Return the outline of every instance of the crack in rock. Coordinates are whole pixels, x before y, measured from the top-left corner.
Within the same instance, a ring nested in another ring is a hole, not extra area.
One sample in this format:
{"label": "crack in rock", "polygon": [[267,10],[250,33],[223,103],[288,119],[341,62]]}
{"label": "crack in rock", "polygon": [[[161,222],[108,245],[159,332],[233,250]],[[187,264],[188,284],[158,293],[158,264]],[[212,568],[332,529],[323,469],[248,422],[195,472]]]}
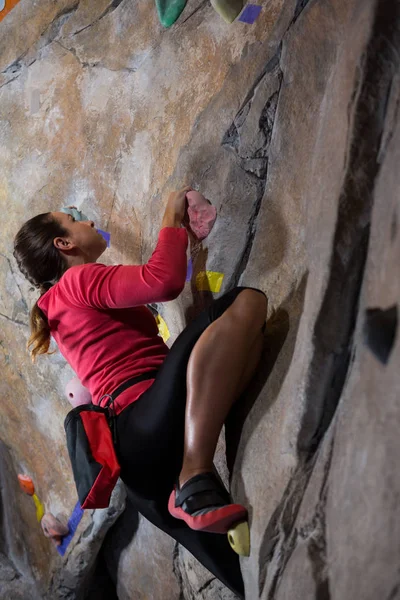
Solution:
{"label": "crack in rock", "polygon": [[121,67],[117,69],[113,69],[105,65],[102,61],[92,62],[86,62],[81,60],[76,50],[73,46],[69,47],[66,46],[58,40],[54,40],[58,45],[62,47],[65,51],[71,53],[82,68],[102,68],[109,71],[114,72],[120,72],[135,73],[137,70],[137,68]]}
{"label": "crack in rock", "polygon": [[19,78],[18,77],[19,75],[16,76],[10,79],[1,85],[0,84],[0,89],[1,89],[10,83],[14,81]]}
{"label": "crack in rock", "polygon": [[[261,598],[265,586],[267,571],[272,565],[273,556],[279,557],[268,594],[268,600],[273,600],[287,565],[296,547],[298,539],[307,540],[309,545],[314,539],[315,543],[309,551],[309,556],[317,589],[321,587],[321,600],[329,600],[329,582],[326,564],[326,525],[325,512],[327,493],[328,478],[334,450],[334,436],[333,434],[324,468],[324,474],[320,489],[315,515],[311,522],[298,530],[294,526],[308,485],[318,458],[316,454],[309,459],[303,456],[300,461],[284,492],[282,500],[276,509],[265,533],[260,549],[259,594]],[[271,532],[270,525],[272,520],[275,533],[275,538],[269,538]]]}
{"label": "crack in rock", "polygon": [[248,176],[257,178],[257,191],[255,195],[246,233],[246,241],[239,260],[230,281],[229,285],[238,285],[241,277],[247,266],[257,228],[257,220],[261,207],[267,179],[269,146],[271,142],[276,112],[282,80],[282,73],[279,63],[281,52],[281,45],[277,52],[250,91],[243,104],[223,138],[222,146],[235,153],[240,166]]}
{"label": "crack in rock", "polygon": [[197,594],[199,594],[209,587],[216,579],[215,577],[212,577],[208,580],[198,589]]}
{"label": "crack in rock", "polygon": [[[6,75],[11,74],[16,74],[19,76],[23,67],[28,67],[35,63],[40,52],[46,47],[52,43],[59,34],[62,27],[66,22],[76,11],[81,0],[77,0],[75,4],[71,7],[65,8],[58,12],[50,23],[49,23],[41,34],[38,41],[36,42],[2,71],[2,74]],[[35,57],[31,55],[35,53]]]}
{"label": "crack in rock", "polygon": [[75,36],[84,31],[94,26],[95,25],[102,19],[112,12],[114,12],[119,6],[123,1],[124,0],[112,0],[109,5],[99,16],[96,20],[82,28],[76,31],[75,31],[73,35]]}
{"label": "crack in rock", "polygon": [[399,60],[394,49],[398,47],[398,33],[393,25],[399,17],[400,8],[386,0],[378,0],[375,21],[365,56],[364,77],[360,80],[361,88],[357,100],[353,130],[353,137],[347,165],[347,173],[339,202],[338,217],[334,239],[329,280],[314,331],[314,355],[310,367],[307,386],[308,404],[298,442],[298,450],[312,453],[316,450],[336,411],[351,363],[353,351],[353,339],[369,241],[369,231],[373,200],[374,183],[380,168],[378,156],[384,126],[388,95]]}
{"label": "crack in rock", "polygon": [[80,0],[78,0],[71,8],[65,9],[58,14],[48,26],[45,31],[41,34],[40,39],[43,45],[38,49],[41,49],[46,46],[50,44],[61,32],[62,28],[65,24],[77,10],[79,6]]}
{"label": "crack in rock", "polygon": [[182,25],[184,24],[196,14],[209,3],[208,0],[203,0],[199,5],[198,7],[194,9],[192,13],[181,22],[180,25]]}
{"label": "crack in rock", "polygon": [[297,3],[294,12],[294,16],[290,25],[291,26],[296,22],[301,14],[308,4],[310,0],[297,0]]}
{"label": "crack in rock", "polygon": [[[122,67],[115,70],[104,65],[102,61],[91,63],[85,62],[80,59],[75,48],[66,46],[57,39],[60,35],[62,29],[65,24],[77,10],[81,1],[78,0],[72,7],[65,8],[58,13],[42,33],[38,41],[16,59],[7,67],[2,72],[3,75],[16,75],[0,86],[0,89],[18,78],[24,67],[28,67],[35,63],[40,57],[44,49],[48,47],[51,43],[56,42],[65,50],[73,54],[79,63],[83,68],[92,67],[100,67],[110,71],[135,73],[137,68]],[[98,18],[90,24],[75,32],[74,36],[98,23],[104,17],[117,9],[123,0],[113,0]]]}
{"label": "crack in rock", "polygon": [[[299,536],[309,540],[308,551],[317,588],[316,600],[330,600],[330,592],[326,565],[325,510],[328,478],[333,451],[333,440],[330,450],[315,519],[309,527],[298,532],[295,528],[296,518],[316,460],[318,448],[333,418],[345,384],[353,352],[353,339],[369,241],[369,227],[372,208],[374,183],[380,168],[378,157],[385,119],[388,92],[400,61],[395,51],[399,44],[396,22],[400,19],[400,8],[390,4],[390,0],[379,0],[376,7],[375,20],[366,52],[363,75],[355,85],[361,87],[353,96],[355,103],[353,133],[347,165],[347,172],[339,205],[329,281],[322,306],[314,329],[315,351],[311,365],[307,395],[310,400],[299,441],[300,460],[279,504],[269,522],[260,551],[260,568],[259,589],[261,594],[265,584],[267,569],[271,567],[275,558],[277,565],[268,594],[268,600],[274,600],[277,589]],[[320,399],[318,413],[313,412],[316,398]],[[336,327],[339,321],[343,327]]]}
{"label": "crack in rock", "polygon": [[21,288],[18,282],[17,277],[12,265],[11,259],[1,252],[0,253],[0,257],[1,257],[7,261],[9,270],[14,279],[16,285],[20,293],[22,306],[25,313],[28,314],[29,312],[29,308],[27,303],[25,299]]}
{"label": "crack in rock", "polygon": [[399,596],[400,586],[400,581],[393,586],[393,587],[387,598],[387,600],[397,600]]}
{"label": "crack in rock", "polygon": [[13,324],[19,325],[24,327],[28,327],[29,326],[25,323],[19,320],[8,316],[2,313],[0,313],[0,318],[3,318],[9,321],[15,323]]}
{"label": "crack in rock", "polygon": [[279,556],[278,566],[272,578],[272,582],[268,594],[268,600],[273,600],[278,583],[289,559],[295,547],[297,534],[293,529],[293,525],[297,517],[303,496],[312,472],[312,465],[306,463],[303,458],[299,463],[284,492],[281,501],[275,510],[269,522],[260,547],[259,558],[260,565],[259,576],[259,595],[261,596],[264,590],[268,569],[271,568],[274,556]]}
{"label": "crack in rock", "polygon": [[4,75],[15,74],[19,75],[21,70],[23,66],[25,66],[23,62],[24,57],[28,54],[29,50],[27,50],[16,59],[2,71],[3,76]]}

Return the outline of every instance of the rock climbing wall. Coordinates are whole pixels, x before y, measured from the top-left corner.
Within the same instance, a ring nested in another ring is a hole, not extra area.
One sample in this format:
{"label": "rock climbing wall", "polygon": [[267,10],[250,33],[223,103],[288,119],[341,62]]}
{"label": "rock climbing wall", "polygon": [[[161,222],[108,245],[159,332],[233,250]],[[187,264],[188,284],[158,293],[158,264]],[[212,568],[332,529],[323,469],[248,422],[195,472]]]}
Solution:
{"label": "rock climbing wall", "polygon": [[[15,486],[16,473],[30,474],[46,511],[71,515],[77,500],[64,441],[63,419],[69,408],[63,389],[73,374],[58,352],[31,365],[25,350],[28,333],[28,311],[37,296],[18,272],[12,254],[12,238],[23,220],[35,214],[74,203],[112,235],[106,263],[146,261],[154,246],[168,191],[187,183],[202,191],[217,208],[218,218],[209,238],[189,250],[191,275],[179,300],[156,307],[168,325],[171,343],[182,327],[213,298],[237,283],[260,287],[269,297],[269,315],[262,361],[254,382],[229,419],[216,459],[226,481],[229,467],[234,498],[250,508],[252,555],[241,562],[248,600],[269,600],[370,600],[399,598],[400,521],[398,511],[400,484],[395,458],[400,454],[398,388],[399,341],[394,317],[384,340],[379,343],[386,308],[395,316],[399,300],[399,236],[400,88],[399,49],[400,11],[399,0],[268,0],[254,24],[226,24],[206,1],[190,0],[176,25],[167,31],[159,25],[153,3],[130,0],[21,0],[0,24],[0,199],[3,221],[0,243],[0,356],[1,364],[0,475],[2,511],[13,505],[13,518],[23,524],[24,551],[15,549],[11,529],[2,525],[0,552],[0,598],[33,598],[32,589],[20,582],[36,580],[38,598],[101,598],[96,556],[118,598],[233,600],[233,596],[185,551],[137,515],[118,487],[109,510],[85,513],[63,557],[41,533],[32,501]],[[380,309],[366,333],[366,316],[374,307]],[[20,573],[18,592],[13,573]]]}

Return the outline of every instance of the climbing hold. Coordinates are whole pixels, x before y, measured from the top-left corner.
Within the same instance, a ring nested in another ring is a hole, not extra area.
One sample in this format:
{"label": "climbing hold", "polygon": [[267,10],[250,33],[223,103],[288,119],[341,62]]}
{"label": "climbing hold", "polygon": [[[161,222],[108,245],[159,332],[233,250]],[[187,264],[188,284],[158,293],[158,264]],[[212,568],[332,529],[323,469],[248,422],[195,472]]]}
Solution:
{"label": "climbing hold", "polygon": [[61,213],[62,212],[66,214],[70,214],[75,220],[80,221],[85,221],[89,220],[87,216],[79,210],[74,207],[65,207],[61,209]]}
{"label": "climbing hold", "polygon": [[92,401],[91,395],[88,389],[84,386],[83,386],[78,377],[73,377],[67,384],[65,388],[65,392],[68,400],[74,408],[77,406],[85,404],[90,404]]}
{"label": "climbing hold", "polygon": [[111,236],[110,233],[107,232],[99,229],[97,229],[97,232],[100,233],[105,240],[107,244],[107,247],[110,247],[110,240]]}
{"label": "climbing hold", "polygon": [[166,323],[159,313],[155,318],[158,327],[159,333],[165,344],[170,337],[170,333],[166,324]]}
{"label": "climbing hold", "polygon": [[69,518],[67,527],[69,532],[66,536],[61,539],[61,544],[57,546],[57,552],[63,557],[71,541],[82,518],[84,512],[80,505],[79,500],[74,508],[70,518]]}
{"label": "climbing hold", "polygon": [[34,496],[35,490],[34,485],[32,480],[29,476],[21,474],[18,474],[18,478],[21,490],[25,493],[30,496]]}
{"label": "climbing hold", "polygon": [[186,282],[192,281],[191,280],[193,272],[193,265],[191,257],[188,262],[186,278]]}
{"label": "climbing hold", "polygon": [[247,4],[240,16],[238,20],[244,23],[251,24],[253,24],[259,16],[262,8],[261,6],[252,4]]}
{"label": "climbing hold", "polygon": [[18,4],[20,0],[0,0],[0,21]]}
{"label": "climbing hold", "polygon": [[156,0],[156,5],[159,18],[160,22],[163,26],[167,28],[173,25],[179,17],[186,5],[187,0]]}
{"label": "climbing hold", "polygon": [[38,522],[40,523],[42,518],[44,514],[44,507],[43,505],[36,494],[33,494],[32,498],[33,498],[36,510],[36,517]]}
{"label": "climbing hold", "polygon": [[229,530],[227,534],[229,543],[234,551],[239,555],[248,557],[250,554],[250,535],[249,526],[247,521],[243,521],[236,524]]}
{"label": "climbing hold", "polygon": [[389,359],[390,355],[396,336],[398,320],[397,309],[397,304],[385,310],[378,308],[372,308],[366,310],[364,326],[364,338],[366,344],[378,360],[383,364],[387,364]]}
{"label": "climbing hold", "polygon": [[44,508],[41,502],[35,492],[35,488],[31,477],[22,474],[18,474],[18,478],[20,486],[23,492],[32,497],[36,508],[36,516],[39,523],[44,515]]}
{"label": "climbing hold", "polygon": [[189,225],[191,230],[200,241],[208,236],[216,220],[216,210],[202,194],[196,191],[191,191],[186,194],[186,196],[188,203],[188,207]]}
{"label": "climbing hold", "polygon": [[213,7],[227,23],[232,23],[240,13],[243,7],[243,0],[210,0]]}
{"label": "climbing hold", "polygon": [[18,478],[20,486],[23,492],[32,497],[36,508],[36,516],[39,523],[44,515],[44,509],[43,505],[39,499],[35,492],[35,488],[31,477],[26,475],[18,474]]}
{"label": "climbing hold", "polygon": [[44,533],[45,537],[50,538],[57,546],[61,544],[62,538],[69,533],[69,529],[66,523],[63,523],[59,517],[55,517],[52,513],[48,512],[49,513],[45,513],[41,521],[41,526]]}
{"label": "climbing hold", "polygon": [[200,271],[196,277],[196,286],[199,291],[210,291],[214,293],[218,293],[220,291],[224,277],[224,274],[219,272],[205,271]]}

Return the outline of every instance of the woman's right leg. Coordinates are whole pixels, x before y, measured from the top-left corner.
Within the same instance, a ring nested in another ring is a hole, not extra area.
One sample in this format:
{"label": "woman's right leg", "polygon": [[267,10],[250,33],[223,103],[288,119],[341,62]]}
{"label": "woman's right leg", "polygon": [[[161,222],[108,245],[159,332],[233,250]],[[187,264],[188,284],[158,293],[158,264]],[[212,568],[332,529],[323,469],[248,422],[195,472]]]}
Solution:
{"label": "woman's right leg", "polygon": [[184,458],[179,480],[180,486],[195,475],[212,471],[216,446],[222,427],[233,404],[240,395],[254,373],[261,355],[263,334],[262,329],[267,315],[267,299],[262,293],[246,288],[236,298],[229,308],[203,332],[191,353],[187,371],[187,397],[185,421],[185,437]]}

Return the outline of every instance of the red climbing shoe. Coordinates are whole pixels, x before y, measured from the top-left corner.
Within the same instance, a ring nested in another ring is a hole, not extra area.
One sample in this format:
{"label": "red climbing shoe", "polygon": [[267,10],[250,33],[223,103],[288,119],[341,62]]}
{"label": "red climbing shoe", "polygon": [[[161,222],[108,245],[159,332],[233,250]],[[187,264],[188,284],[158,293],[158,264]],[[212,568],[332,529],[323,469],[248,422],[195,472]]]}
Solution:
{"label": "red climbing shoe", "polygon": [[213,533],[226,533],[234,523],[246,519],[247,515],[246,508],[238,504],[232,504],[229,495],[218,478],[214,473],[204,473],[193,477],[180,488],[177,484],[169,497],[168,509],[171,515],[177,519],[184,520],[191,529]]}

